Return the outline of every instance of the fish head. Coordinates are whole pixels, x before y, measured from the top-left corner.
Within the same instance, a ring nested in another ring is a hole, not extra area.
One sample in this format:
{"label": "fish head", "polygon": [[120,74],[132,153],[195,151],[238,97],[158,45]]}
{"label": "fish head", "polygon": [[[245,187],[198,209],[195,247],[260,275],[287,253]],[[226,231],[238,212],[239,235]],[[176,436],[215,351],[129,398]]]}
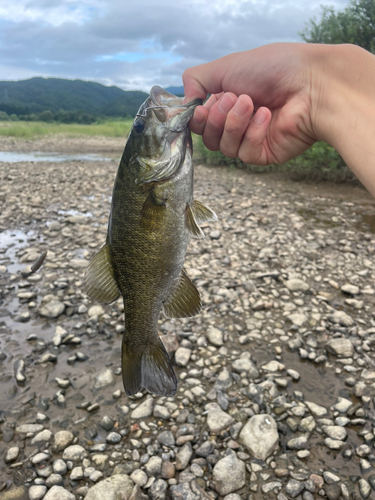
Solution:
{"label": "fish head", "polygon": [[198,99],[186,104],[182,103],[184,99],[171,94],[158,86],[153,86],[149,97],[141,106],[136,116],[128,141],[134,158],[138,166],[137,183],[147,183],[165,180],[173,176],[184,161],[186,146],[190,136],[188,123],[194,112],[196,106],[202,104],[202,100]]}

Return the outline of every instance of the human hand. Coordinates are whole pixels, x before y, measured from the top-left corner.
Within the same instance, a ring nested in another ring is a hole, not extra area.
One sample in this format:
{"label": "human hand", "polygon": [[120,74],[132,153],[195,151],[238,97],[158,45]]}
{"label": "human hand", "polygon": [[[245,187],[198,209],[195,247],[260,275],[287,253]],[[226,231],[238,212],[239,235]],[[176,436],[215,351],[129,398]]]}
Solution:
{"label": "human hand", "polygon": [[301,154],[318,139],[313,123],[314,105],[312,83],[318,81],[320,72],[314,72],[313,46],[306,44],[278,43],[243,52],[232,54],[212,62],[191,68],[184,72],[183,79],[187,103],[197,97],[205,99],[208,93],[212,94],[204,106],[197,107],[194,115],[190,122],[190,127],[192,131],[203,136],[203,141],[207,148],[214,151],[219,150],[228,157],[239,157],[243,162],[259,165],[278,164],[283,163]]}

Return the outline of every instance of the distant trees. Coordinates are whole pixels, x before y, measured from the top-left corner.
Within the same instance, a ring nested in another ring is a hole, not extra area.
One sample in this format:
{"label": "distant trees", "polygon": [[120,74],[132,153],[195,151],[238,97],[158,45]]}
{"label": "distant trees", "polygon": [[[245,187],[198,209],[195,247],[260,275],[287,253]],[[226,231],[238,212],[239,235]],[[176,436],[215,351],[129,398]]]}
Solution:
{"label": "distant trees", "polygon": [[375,0],[350,0],[349,4],[344,10],[336,12],[334,8],[329,6],[322,6],[321,18],[318,22],[314,19],[310,19],[305,28],[300,34],[304,41],[311,43],[323,43],[330,44],[351,43],[362,47],[370,52],[375,53]]}

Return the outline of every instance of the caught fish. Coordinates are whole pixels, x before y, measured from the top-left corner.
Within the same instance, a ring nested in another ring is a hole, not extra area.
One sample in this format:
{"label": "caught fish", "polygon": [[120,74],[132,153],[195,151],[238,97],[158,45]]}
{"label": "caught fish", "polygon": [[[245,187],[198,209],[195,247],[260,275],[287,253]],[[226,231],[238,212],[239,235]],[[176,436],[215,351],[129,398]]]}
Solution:
{"label": "caught fish", "polygon": [[183,105],[183,100],[155,85],[151,90],[150,96],[142,105],[137,114],[120,163],[114,186],[106,243],[90,263],[85,274],[86,291],[91,298],[103,303],[111,303],[122,294],[125,314],[125,329],[122,342],[122,376],[125,390],[128,395],[133,395],[143,388],[154,394],[169,396],[176,392],[177,380],[168,355],[158,335],[157,323],[161,310],[169,318],[189,317],[198,314],[202,306],[199,293],[183,268],[189,237],[201,238],[205,236],[198,224],[217,219],[216,214],[201,202],[193,199],[193,172],[191,132],[187,126],[196,106],[203,102],[198,99]]}

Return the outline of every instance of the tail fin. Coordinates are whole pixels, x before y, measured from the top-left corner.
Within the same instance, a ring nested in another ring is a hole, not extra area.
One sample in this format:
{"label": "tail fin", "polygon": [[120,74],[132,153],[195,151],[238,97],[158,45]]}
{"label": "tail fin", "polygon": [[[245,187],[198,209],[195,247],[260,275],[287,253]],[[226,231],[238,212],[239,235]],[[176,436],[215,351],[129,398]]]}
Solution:
{"label": "tail fin", "polygon": [[156,345],[147,345],[141,353],[132,351],[127,344],[124,335],[122,345],[122,375],[125,391],[127,395],[134,395],[143,388],[152,393],[161,396],[173,396],[177,389],[177,380],[168,355],[163,344],[160,340]]}

